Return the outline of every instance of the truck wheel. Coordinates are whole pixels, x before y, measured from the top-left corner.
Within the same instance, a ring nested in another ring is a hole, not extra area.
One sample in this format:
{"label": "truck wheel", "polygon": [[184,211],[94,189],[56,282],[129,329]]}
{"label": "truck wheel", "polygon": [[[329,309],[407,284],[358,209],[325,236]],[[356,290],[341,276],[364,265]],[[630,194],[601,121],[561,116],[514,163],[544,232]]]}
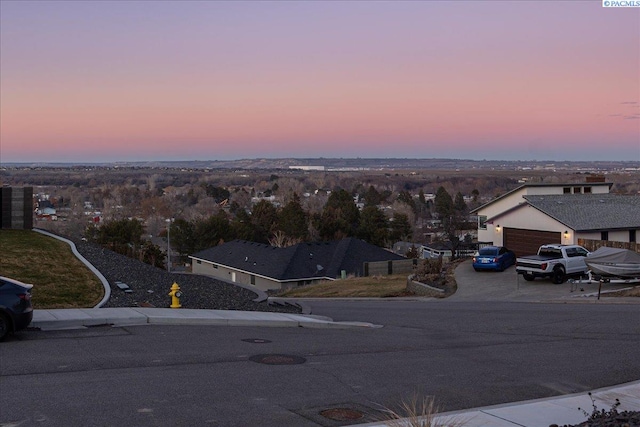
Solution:
{"label": "truck wheel", "polygon": [[534,274],[530,273],[524,273],[523,276],[526,281],[533,281],[535,278]]}
{"label": "truck wheel", "polygon": [[552,282],[555,284],[562,284],[565,280],[566,276],[565,271],[563,267],[556,267],[553,271],[552,278]]}

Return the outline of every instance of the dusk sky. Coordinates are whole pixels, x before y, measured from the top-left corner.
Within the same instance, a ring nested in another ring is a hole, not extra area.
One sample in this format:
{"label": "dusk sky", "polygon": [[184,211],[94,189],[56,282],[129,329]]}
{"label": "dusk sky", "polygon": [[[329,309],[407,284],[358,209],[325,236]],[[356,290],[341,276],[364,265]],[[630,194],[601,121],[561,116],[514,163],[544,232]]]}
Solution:
{"label": "dusk sky", "polygon": [[95,162],[158,160],[221,160],[266,157],[385,157],[526,160],[640,160],[640,8],[604,8],[601,1],[228,1],[0,1],[0,162]]}

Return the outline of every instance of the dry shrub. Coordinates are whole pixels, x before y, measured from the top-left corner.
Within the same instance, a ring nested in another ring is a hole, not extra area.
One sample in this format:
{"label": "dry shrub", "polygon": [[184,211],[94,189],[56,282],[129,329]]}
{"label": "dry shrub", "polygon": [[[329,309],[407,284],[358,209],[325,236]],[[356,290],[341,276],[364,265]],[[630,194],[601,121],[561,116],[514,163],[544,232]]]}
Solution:
{"label": "dry shrub", "polygon": [[464,421],[449,417],[445,420],[438,420],[437,416],[439,409],[431,396],[421,397],[415,395],[408,400],[403,400],[397,409],[384,408],[382,412],[386,415],[383,421],[387,427],[460,427],[464,425]]}
{"label": "dry shrub", "polygon": [[418,265],[413,280],[423,283],[437,286],[442,284],[444,279],[442,272],[443,272],[443,262],[442,258],[436,258],[432,259],[423,259]]}

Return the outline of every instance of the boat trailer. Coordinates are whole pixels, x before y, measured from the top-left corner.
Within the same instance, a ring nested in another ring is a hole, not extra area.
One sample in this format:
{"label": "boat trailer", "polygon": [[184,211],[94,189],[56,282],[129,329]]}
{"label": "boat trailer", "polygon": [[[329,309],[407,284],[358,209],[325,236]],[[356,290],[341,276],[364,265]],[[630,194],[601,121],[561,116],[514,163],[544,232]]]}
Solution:
{"label": "boat trailer", "polygon": [[587,279],[569,279],[568,281],[571,285],[571,293],[577,290],[579,285],[598,283],[598,301],[600,298],[603,284],[623,284],[635,285],[640,284],[640,277],[627,278],[615,277],[604,276],[596,274],[594,274],[590,269],[587,273]]}

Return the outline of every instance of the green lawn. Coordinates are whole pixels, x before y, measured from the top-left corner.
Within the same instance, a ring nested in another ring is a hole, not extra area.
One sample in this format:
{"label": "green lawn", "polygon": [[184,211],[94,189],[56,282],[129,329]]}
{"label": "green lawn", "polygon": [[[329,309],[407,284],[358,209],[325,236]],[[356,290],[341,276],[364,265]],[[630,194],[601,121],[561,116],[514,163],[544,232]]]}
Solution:
{"label": "green lawn", "polygon": [[99,279],[80,261],[73,254],[69,245],[56,239],[28,230],[0,230],[0,275],[33,284],[33,305],[35,309],[92,307],[100,301],[104,294],[104,289]]}

